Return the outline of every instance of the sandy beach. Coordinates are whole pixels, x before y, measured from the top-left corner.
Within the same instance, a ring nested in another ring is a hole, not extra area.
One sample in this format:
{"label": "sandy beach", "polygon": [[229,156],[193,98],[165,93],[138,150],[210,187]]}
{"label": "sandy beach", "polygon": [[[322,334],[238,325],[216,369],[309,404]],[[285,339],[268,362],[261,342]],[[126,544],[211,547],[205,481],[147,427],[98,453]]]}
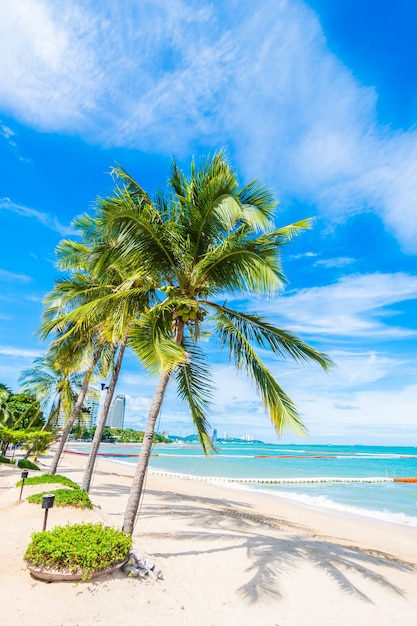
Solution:
{"label": "sandy beach", "polygon": [[[185,480],[150,473],[134,534],[134,549],[137,555],[151,559],[163,573],[163,581],[130,579],[121,570],[96,580],[78,583],[62,582],[49,584],[33,579],[24,565],[23,555],[32,533],[42,529],[43,512],[40,506],[18,501],[20,489],[14,486],[22,470],[2,465],[0,469],[0,518],[2,527],[0,581],[3,603],[1,624],[6,625],[35,626],[146,625],[255,626],[412,625],[417,623],[417,530],[409,527],[332,514],[289,503],[285,500],[195,480]],[[95,509],[91,511],[55,507],[49,513],[48,528],[69,522],[94,521],[120,528],[133,472],[131,466],[98,460],[90,495]],[[65,454],[59,472],[77,482],[81,481],[86,458]],[[44,490],[43,486],[25,486],[23,496]],[[49,462],[47,458],[42,460],[46,472]]]}

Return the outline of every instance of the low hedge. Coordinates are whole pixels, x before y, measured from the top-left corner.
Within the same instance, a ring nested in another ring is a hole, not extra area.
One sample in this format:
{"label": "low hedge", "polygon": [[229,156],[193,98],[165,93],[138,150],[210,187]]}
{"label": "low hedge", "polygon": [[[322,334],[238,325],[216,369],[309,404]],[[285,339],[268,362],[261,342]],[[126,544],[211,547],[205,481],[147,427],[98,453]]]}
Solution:
{"label": "low hedge", "polygon": [[39,471],[40,471],[40,468],[34,463],[26,459],[20,459],[17,464],[19,468],[28,469]]}
{"label": "low hedge", "polygon": [[43,496],[50,493],[55,495],[54,505],[62,507],[71,507],[92,509],[93,507],[92,503],[86,491],[80,489],[74,490],[65,488],[51,491],[46,491],[28,496],[27,499],[28,503],[41,504]]}
{"label": "low hedge", "polygon": [[[43,474],[38,476],[32,477],[25,479],[25,485],[50,484],[60,484],[64,485],[73,489],[79,489],[79,486],[74,482],[68,478],[60,475],[52,474]],[[22,480],[19,480],[16,484],[16,486],[20,486],[22,484]]]}
{"label": "low hedge", "polygon": [[101,571],[122,562],[127,558],[132,546],[132,538],[121,531],[98,524],[85,523],[62,526],[57,526],[51,530],[33,533],[31,541],[25,553],[24,558],[28,566],[41,571],[76,574],[80,574],[83,579],[87,579],[95,572]]}
{"label": "low hedge", "polygon": [[[26,459],[20,459],[17,464],[18,468],[37,470],[35,471],[40,471],[40,469],[37,465],[30,461]],[[15,460],[12,459],[8,457],[1,455],[0,456],[0,463],[13,464],[15,464]]]}

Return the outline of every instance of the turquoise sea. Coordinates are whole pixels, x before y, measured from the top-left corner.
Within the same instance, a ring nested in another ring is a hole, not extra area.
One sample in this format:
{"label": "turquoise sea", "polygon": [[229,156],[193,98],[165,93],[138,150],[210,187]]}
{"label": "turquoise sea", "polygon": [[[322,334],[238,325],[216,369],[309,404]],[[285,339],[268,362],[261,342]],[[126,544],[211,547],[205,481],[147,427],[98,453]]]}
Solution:
{"label": "turquoise sea", "polygon": [[[407,483],[393,482],[392,478],[417,477],[417,447],[336,446],[332,445],[283,445],[248,442],[217,443],[218,453],[207,459],[198,444],[172,444],[155,446],[150,461],[150,470],[200,477],[226,483],[232,488],[258,490],[310,506],[367,516],[385,521],[417,526],[417,483]],[[137,458],[127,455],[139,453],[140,446],[131,444],[101,444],[99,454],[124,463],[136,463]],[[89,445],[69,443],[68,450],[88,452]],[[344,482],[359,479],[381,479],[385,482]],[[279,483],[282,479],[290,479],[297,482]],[[320,479],[324,482],[308,482]],[[277,482],[254,482],[268,480]],[[240,482],[228,482],[232,479]]]}

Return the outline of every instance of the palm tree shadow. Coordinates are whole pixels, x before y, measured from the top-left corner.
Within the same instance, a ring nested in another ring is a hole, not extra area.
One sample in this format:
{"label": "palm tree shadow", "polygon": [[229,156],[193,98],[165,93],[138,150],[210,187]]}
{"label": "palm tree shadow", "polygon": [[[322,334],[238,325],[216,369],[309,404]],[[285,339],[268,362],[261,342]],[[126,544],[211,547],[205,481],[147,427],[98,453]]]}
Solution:
{"label": "palm tree shadow", "polygon": [[[358,574],[364,581],[374,583],[399,596],[404,596],[402,590],[390,581],[388,575],[382,572],[382,567],[404,572],[413,572],[415,567],[384,555],[369,554],[357,547],[342,546],[329,540],[323,540],[297,533],[287,527],[284,535],[276,533],[275,528],[280,528],[279,520],[274,524],[264,523],[264,531],[260,530],[259,523],[249,511],[247,520],[244,513],[233,510],[214,510],[176,501],[175,505],[170,498],[170,514],[184,520],[184,524],[191,529],[171,536],[181,544],[189,546],[194,542],[210,542],[216,544],[221,543],[221,547],[215,547],[203,550],[183,550],[176,552],[154,552],[152,556],[166,558],[170,557],[231,552],[245,548],[249,564],[246,571],[250,576],[249,580],[236,591],[252,604],[267,594],[276,598],[283,598],[279,581],[288,576],[288,572],[307,562],[330,578],[343,592],[351,595],[365,602],[372,603],[371,598],[353,581],[358,579]],[[161,516],[161,506],[146,506],[142,512],[142,517],[152,517]],[[166,537],[165,533],[147,533],[147,537],[160,538]]]}

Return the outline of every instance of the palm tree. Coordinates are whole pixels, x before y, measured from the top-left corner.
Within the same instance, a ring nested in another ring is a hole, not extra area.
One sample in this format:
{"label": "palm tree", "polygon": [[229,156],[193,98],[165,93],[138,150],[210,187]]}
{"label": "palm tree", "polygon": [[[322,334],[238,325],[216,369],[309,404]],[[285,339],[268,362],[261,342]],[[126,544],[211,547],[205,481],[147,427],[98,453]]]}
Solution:
{"label": "palm tree", "polygon": [[190,178],[186,178],[173,160],[168,196],[158,195],[153,202],[132,177],[119,166],[113,170],[120,183],[113,195],[101,203],[101,215],[116,243],[108,253],[107,262],[125,263],[127,270],[138,269],[157,280],[163,297],[132,322],[128,342],[147,369],[159,376],[149,414],[143,442],[125,514],[123,529],[127,534],[132,534],[148,465],[156,422],[168,382],[175,377],[179,395],[187,401],[204,451],[209,454],[212,445],[208,432],[207,412],[213,391],[207,360],[198,341],[203,328],[207,328],[222,347],[227,347],[230,357],[238,370],[244,369],[252,380],[278,433],[290,429],[303,433],[305,429],[295,406],[257,354],[256,348],[267,348],[280,358],[288,356],[301,363],[316,362],[326,370],[332,365],[330,359],[291,333],[275,327],[261,316],[232,309],[226,303],[226,294],[240,294],[245,292],[270,296],[282,288],[286,280],[280,265],[280,249],[296,235],[311,225],[308,219],[277,229],[273,222],[274,202],[271,193],[256,180],[241,188],[235,173],[220,151],[198,168],[192,162]]}
{"label": "palm tree", "polygon": [[[118,351],[118,355],[114,366],[107,365],[107,372],[102,372],[105,377],[111,368],[112,373],[104,403],[95,431],[89,456],[82,482],[82,489],[89,490],[96,458],[116,385],[118,380],[128,339],[129,323],[149,301],[151,290],[149,280],[138,271],[125,276],[124,267],[120,268],[117,263],[106,263],[108,252],[115,244],[108,232],[104,221],[84,214],[73,221],[73,226],[77,229],[80,236],[80,241],[62,240],[56,250],[58,269],[70,272],[68,276],[57,281],[54,291],[47,298],[49,305],[44,313],[44,322],[41,331],[45,336],[53,330],[64,328],[67,336],[89,332],[94,328],[99,333],[103,346],[107,345],[107,352],[113,356]],[[99,198],[97,205],[99,214],[101,202]],[[101,303],[99,307],[95,304],[97,300]]]}
{"label": "palm tree", "polygon": [[[236,310],[227,306],[226,295],[246,293],[271,296],[284,287],[286,280],[280,264],[280,248],[311,225],[309,219],[276,229],[273,220],[275,203],[270,192],[255,180],[241,188],[234,172],[222,153],[218,153],[197,168],[193,161],[188,180],[173,160],[169,195],[158,194],[153,201],[130,175],[120,167],[114,168],[113,173],[118,182],[113,195],[100,201],[93,230],[95,258],[93,274],[119,272],[124,280],[105,294],[91,289],[88,300],[73,300],[73,309],[60,320],[73,332],[84,332],[103,320],[104,311],[112,333],[123,328],[127,335],[127,342],[148,370],[159,377],[150,409],[142,446],[125,514],[123,528],[126,533],[132,534],[146,475],[156,422],[168,382],[175,379],[180,397],[187,401],[204,451],[208,454],[213,448],[209,435],[208,412],[213,391],[207,358],[198,340],[203,330],[225,347],[238,370],[247,370],[278,433],[291,429],[303,434],[305,429],[295,406],[258,355],[257,349],[268,349],[279,358],[290,357],[301,363],[316,362],[327,371],[332,361],[291,333],[276,327],[259,315]],[[151,291],[155,298],[135,310],[123,304]],[[92,218],[84,215],[86,228],[91,230]],[[124,310],[123,323],[117,320],[119,310]]]}
{"label": "palm tree", "polygon": [[55,454],[49,470],[49,474],[55,474],[57,470],[60,459],[66,443],[74,425],[82,410],[87,393],[95,371],[102,357],[102,346],[96,346],[91,349],[86,357],[88,364],[83,373],[83,381],[75,402],[73,406],[71,414],[64,428],[57,446]]}
{"label": "palm tree", "polygon": [[43,409],[49,407],[49,415],[44,424],[42,430],[47,430],[56,426],[60,412],[68,419],[70,417],[72,409],[76,396],[76,388],[80,385],[79,377],[71,367],[64,367],[57,359],[57,351],[52,349],[44,355],[35,359],[32,367],[23,371],[19,378],[19,382],[23,391],[33,393],[39,401]]}

